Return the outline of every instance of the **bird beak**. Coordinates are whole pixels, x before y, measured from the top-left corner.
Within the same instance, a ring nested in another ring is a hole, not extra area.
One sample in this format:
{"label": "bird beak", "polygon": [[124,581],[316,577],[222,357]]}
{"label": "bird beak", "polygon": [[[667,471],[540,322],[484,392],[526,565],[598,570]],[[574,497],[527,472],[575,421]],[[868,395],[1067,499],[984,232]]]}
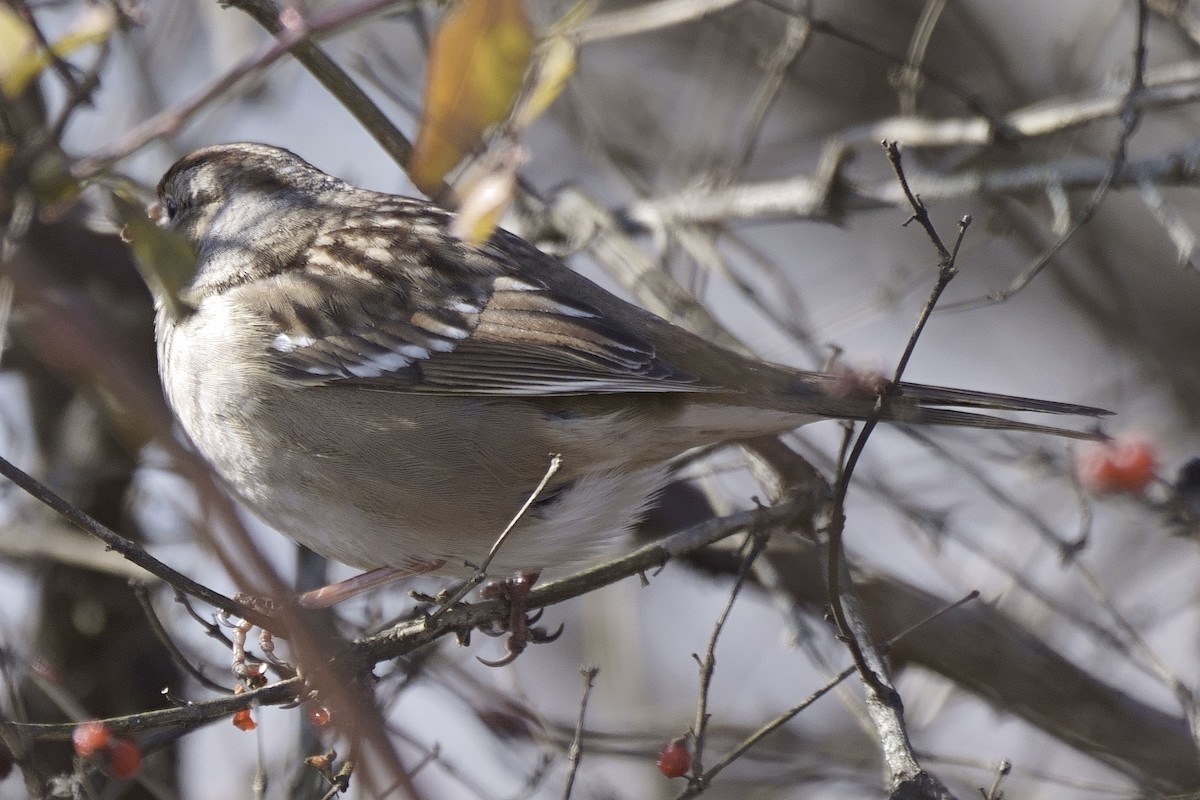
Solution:
{"label": "bird beak", "polygon": [[146,214],[152,222],[160,228],[165,227],[166,221],[166,212],[161,202],[155,201],[147,206],[146,210]]}

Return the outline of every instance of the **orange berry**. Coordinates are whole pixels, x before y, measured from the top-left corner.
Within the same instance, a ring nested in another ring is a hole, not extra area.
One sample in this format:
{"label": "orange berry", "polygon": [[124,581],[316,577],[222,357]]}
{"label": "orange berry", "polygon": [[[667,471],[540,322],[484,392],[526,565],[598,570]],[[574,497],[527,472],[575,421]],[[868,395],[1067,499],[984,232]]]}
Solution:
{"label": "orange berry", "polygon": [[243,709],[236,712],[232,718],[232,724],[240,730],[245,731],[253,731],[257,726],[252,717],[249,709]]}
{"label": "orange berry", "polygon": [[111,736],[106,724],[100,721],[90,721],[76,725],[72,732],[72,742],[76,754],[83,758],[89,758],[99,753],[109,746]]}
{"label": "orange berry", "polygon": [[679,737],[663,745],[658,754],[656,764],[660,772],[665,776],[669,778],[681,777],[687,774],[691,767],[691,756],[686,744],[686,737]]}
{"label": "orange berry", "polygon": [[111,742],[108,749],[108,764],[109,770],[114,777],[121,779],[132,777],[140,769],[141,751],[137,744],[128,739],[120,738],[114,738]]}
{"label": "orange berry", "polygon": [[1151,442],[1141,439],[1115,439],[1081,451],[1077,459],[1076,468],[1080,481],[1084,487],[1096,494],[1108,494],[1120,492],[1136,493],[1145,489],[1153,479],[1157,465],[1157,454],[1155,446]]}

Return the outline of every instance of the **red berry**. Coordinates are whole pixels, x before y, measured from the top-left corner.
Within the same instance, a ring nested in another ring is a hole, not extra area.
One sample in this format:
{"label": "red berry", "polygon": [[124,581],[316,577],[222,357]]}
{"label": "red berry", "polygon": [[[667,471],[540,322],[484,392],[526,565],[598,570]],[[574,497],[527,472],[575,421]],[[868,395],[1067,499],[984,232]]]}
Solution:
{"label": "red berry", "polygon": [[1087,489],[1097,494],[1107,494],[1121,492],[1141,492],[1153,479],[1157,465],[1157,453],[1153,443],[1142,439],[1115,439],[1080,451],[1076,466],[1080,481]]}
{"label": "red berry", "polygon": [[686,737],[679,737],[663,745],[658,754],[656,764],[660,772],[669,779],[686,775],[691,766],[691,756],[686,744]]}
{"label": "red berry", "polygon": [[325,707],[318,705],[312,705],[307,708],[306,712],[309,722],[316,727],[322,727],[326,725],[330,722],[330,713]]}
{"label": "red berry", "polygon": [[141,751],[137,744],[128,739],[120,738],[114,738],[111,742],[108,749],[108,764],[109,770],[114,777],[121,779],[129,778],[136,774],[140,767],[141,757]]}
{"label": "red berry", "polygon": [[240,730],[245,731],[253,731],[257,726],[252,717],[249,709],[243,709],[236,712],[232,718],[232,724]]}
{"label": "red berry", "polygon": [[98,721],[91,721],[77,724],[72,732],[72,741],[76,755],[87,759],[97,754],[107,748],[110,742],[110,732],[105,723]]}

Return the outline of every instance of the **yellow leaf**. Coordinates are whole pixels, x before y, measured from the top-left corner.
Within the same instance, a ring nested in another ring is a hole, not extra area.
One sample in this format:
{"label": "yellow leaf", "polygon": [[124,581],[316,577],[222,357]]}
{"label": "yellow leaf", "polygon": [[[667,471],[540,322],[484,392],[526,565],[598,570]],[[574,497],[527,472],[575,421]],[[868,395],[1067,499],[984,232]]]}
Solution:
{"label": "yellow leaf", "polygon": [[135,262],[157,303],[161,303],[177,316],[183,314],[184,304],[179,294],[195,272],[196,254],[191,244],[182,236],[161,228],[150,219],[144,206],[135,200],[129,190],[116,190],[112,196],[118,217],[124,224],[121,238],[130,245]]}
{"label": "yellow leaf", "polygon": [[[37,44],[33,31],[24,20],[9,7],[0,5],[0,92],[9,99],[19,96],[33,79],[50,63],[50,54]],[[51,46],[53,54],[61,58],[80,48],[106,39],[116,25],[116,13],[108,6],[92,5],[84,9],[75,20],[67,34]]]}
{"label": "yellow leaf", "polygon": [[117,14],[111,7],[103,5],[89,5],[79,15],[73,23],[71,28],[64,37],[52,45],[52,49],[57,56],[62,57],[79,48],[102,41],[107,38],[117,23]]}
{"label": "yellow leaf", "polygon": [[440,24],[431,45],[426,84],[425,110],[414,151],[410,174],[419,188],[429,193],[460,160],[480,142],[485,131],[506,118],[519,92],[534,44],[534,36],[520,0],[462,0]]}
{"label": "yellow leaf", "polygon": [[555,35],[545,40],[538,48],[534,73],[513,114],[513,126],[518,130],[524,130],[554,102],[564,89],[576,66],[576,46],[570,38],[564,35]]}
{"label": "yellow leaf", "polygon": [[6,97],[17,97],[28,82],[40,69],[38,49],[34,33],[22,18],[11,8],[5,5],[0,5],[0,89]]}

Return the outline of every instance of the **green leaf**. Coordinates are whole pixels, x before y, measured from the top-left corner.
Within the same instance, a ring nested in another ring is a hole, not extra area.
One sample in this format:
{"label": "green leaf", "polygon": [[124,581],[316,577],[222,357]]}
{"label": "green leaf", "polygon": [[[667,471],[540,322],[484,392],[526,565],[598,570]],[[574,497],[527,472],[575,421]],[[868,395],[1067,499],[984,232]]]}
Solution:
{"label": "green leaf", "polygon": [[161,228],[150,219],[145,208],[128,193],[121,190],[114,190],[113,201],[120,219],[124,225],[121,237],[130,245],[134,259],[158,306],[164,308],[176,318],[183,316],[190,306],[181,298],[181,291],[195,273],[197,255],[192,244],[182,236]]}

